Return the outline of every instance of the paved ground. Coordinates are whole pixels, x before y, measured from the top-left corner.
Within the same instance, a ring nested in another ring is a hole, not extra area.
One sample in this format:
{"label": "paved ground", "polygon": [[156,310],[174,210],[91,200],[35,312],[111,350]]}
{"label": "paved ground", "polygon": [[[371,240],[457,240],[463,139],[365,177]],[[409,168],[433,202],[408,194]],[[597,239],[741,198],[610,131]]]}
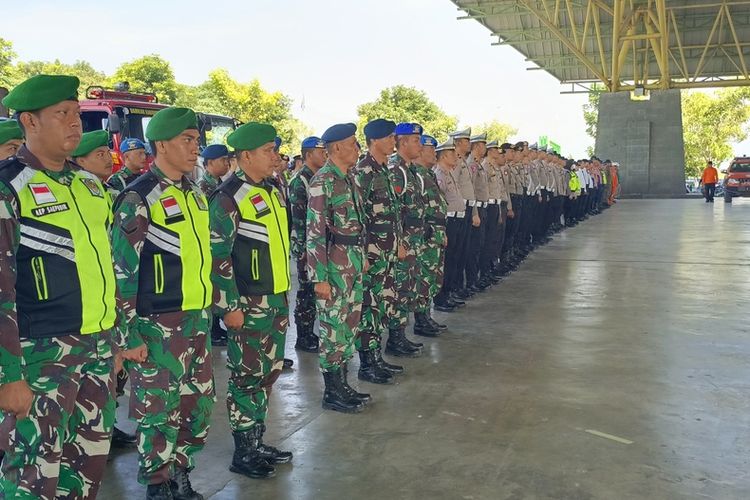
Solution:
{"label": "paved ground", "polygon": [[[328,499],[360,498],[569,499],[750,499],[750,318],[749,309],[750,203],[739,201],[728,207],[718,199],[714,207],[697,200],[629,200],[561,235],[527,260],[519,271],[457,313],[439,316],[451,327],[439,340],[427,340],[423,358],[406,361],[407,371],[394,386],[366,386],[376,401],[366,412],[351,417],[320,410],[321,382],[314,355],[290,353],[297,363],[293,372],[282,375],[274,393],[267,441],[295,452],[294,465],[280,466],[276,479],[261,481],[247,479],[226,470],[233,451],[223,398],[226,388],[225,352],[215,351],[218,398],[209,441],[192,476],[194,486],[209,498]],[[110,465],[100,497],[106,499],[142,498],[146,491],[135,483],[136,454],[129,452],[118,455]]]}

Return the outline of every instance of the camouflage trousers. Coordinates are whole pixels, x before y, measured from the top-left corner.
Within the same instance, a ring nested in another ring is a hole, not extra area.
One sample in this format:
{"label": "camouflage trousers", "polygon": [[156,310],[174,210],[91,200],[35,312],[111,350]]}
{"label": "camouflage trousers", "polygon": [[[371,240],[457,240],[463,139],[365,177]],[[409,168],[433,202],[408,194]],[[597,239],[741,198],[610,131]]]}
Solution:
{"label": "camouflage trousers", "polygon": [[286,293],[272,295],[241,297],[241,308],[244,314],[244,324],[241,330],[229,330],[228,341],[228,367],[230,372],[226,405],[232,431],[247,431],[257,424],[265,421],[268,409],[268,401],[273,385],[282,372],[289,310]]}
{"label": "camouflage trousers", "polygon": [[395,268],[395,287],[397,292],[397,296],[394,310],[389,317],[389,328],[395,329],[407,326],[409,314],[413,311],[416,304],[417,293],[416,288],[417,277],[420,269],[418,258],[418,253],[423,246],[423,231],[421,227],[414,230],[410,230],[405,232],[404,236],[407,249],[405,259],[397,261]]}
{"label": "camouflage trousers", "polygon": [[396,252],[386,252],[376,245],[369,243],[367,255],[369,266],[363,280],[363,300],[360,324],[355,339],[355,349],[360,350],[376,350],[380,348],[382,335],[386,325],[386,320],[394,310],[396,305],[397,295],[395,283],[395,267],[398,259]]}
{"label": "camouflage trousers", "polygon": [[320,329],[319,365],[322,372],[336,372],[353,357],[355,336],[361,317],[363,296],[362,279],[356,279],[348,286],[349,280],[341,279],[331,283],[331,298],[326,300],[316,299]]}
{"label": "camouflage trousers", "polygon": [[316,307],[314,289],[314,285],[307,276],[306,263],[305,259],[297,259],[297,273],[299,285],[296,296],[296,301],[294,313],[295,318],[295,322],[298,328],[308,332],[313,332],[316,315]]}
{"label": "camouflage trousers", "polygon": [[0,481],[0,498],[39,498],[43,499],[66,498],[95,498],[105,469],[115,416],[113,346],[110,332],[95,335],[69,336],[21,341],[25,378],[34,394],[30,417],[18,421],[15,416],[0,415],[0,448],[6,452],[2,466],[3,477]]}
{"label": "camouflage trousers", "polygon": [[[416,282],[416,287],[415,312],[424,313],[429,313],[432,299],[438,294],[442,286],[444,269],[444,259],[445,253],[444,248],[445,236],[441,238],[433,238],[429,241],[423,244],[418,259],[419,270]],[[443,234],[445,230],[441,230]]]}
{"label": "camouflage trousers", "polygon": [[207,310],[193,310],[159,314],[139,319],[138,329],[148,349],[148,357],[145,363],[131,363],[130,375],[132,391],[130,403],[130,418],[137,421],[139,464],[138,480],[143,484],[156,484],[168,481],[172,475],[174,467],[192,469],[194,465],[194,455],[204,447],[209,428],[209,420],[215,397],[212,365],[210,335],[211,317]]}

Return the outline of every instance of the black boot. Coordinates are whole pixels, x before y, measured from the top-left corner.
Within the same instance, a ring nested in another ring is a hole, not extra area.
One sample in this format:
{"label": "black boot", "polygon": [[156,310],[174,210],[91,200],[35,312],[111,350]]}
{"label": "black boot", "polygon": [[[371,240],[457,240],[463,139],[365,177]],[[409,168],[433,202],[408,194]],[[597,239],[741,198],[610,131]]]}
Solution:
{"label": "black boot", "polygon": [[459,297],[458,296],[455,292],[451,292],[449,298],[450,296],[450,301],[452,301],[452,303],[456,304],[457,307],[462,307],[466,305],[466,302]]}
{"label": "black boot", "polygon": [[297,325],[297,339],[295,345],[295,349],[306,352],[317,353],[319,345],[319,338],[314,333],[314,325],[304,326]]}
{"label": "black boot", "polygon": [[282,369],[286,370],[290,370],[293,366],[294,365],[294,361],[290,359],[286,358],[284,358],[283,361],[283,365]]}
{"label": "black boot", "polygon": [[126,433],[115,426],[113,430],[112,437],[112,442],[111,444],[112,448],[131,448],[136,446],[137,442],[137,438],[134,434],[130,434]]}
{"label": "black boot", "polygon": [[386,361],[382,358],[382,354],[380,348],[374,351],[375,360],[379,367],[388,371],[393,374],[399,374],[404,372],[403,366],[392,364]]}
{"label": "black boot", "polygon": [[393,375],[388,371],[380,367],[376,361],[374,351],[370,350],[359,351],[360,365],[358,376],[360,380],[377,384],[387,384],[393,382]]}
{"label": "black boot", "polygon": [[365,405],[366,405],[372,401],[371,395],[367,393],[361,393],[355,390],[348,382],[348,364],[343,364],[341,372],[341,380],[342,386],[346,394]]}
{"label": "black boot", "polygon": [[427,320],[427,315],[424,313],[415,312],[414,334],[427,337],[435,337],[439,336],[440,332],[437,328],[432,326]]}
{"label": "black boot", "polygon": [[259,442],[258,449],[259,455],[272,465],[283,464],[291,462],[293,458],[292,452],[286,451],[282,451],[272,446],[263,443],[263,436],[266,430],[266,427],[264,423],[258,423],[254,429]]}
{"label": "black boot", "polygon": [[437,322],[432,318],[430,313],[427,313],[427,320],[433,327],[434,328],[438,329],[439,331],[447,329],[447,325],[443,324]]}
{"label": "black boot", "polygon": [[146,500],[171,500],[174,498],[172,492],[169,481],[164,483],[156,484],[151,484],[147,486]]}
{"label": "black boot", "polygon": [[188,470],[183,468],[176,468],[174,475],[170,483],[170,487],[173,499],[178,500],[202,500],[205,498],[193,489],[190,482]]}
{"label": "black boot", "polygon": [[364,403],[350,396],[345,390],[342,383],[343,377],[343,367],[336,372],[323,372],[325,387],[322,404],[322,408],[345,413],[357,413],[362,411],[364,407]]}
{"label": "black boot", "polygon": [[273,477],[275,474],[275,468],[266,461],[261,455],[258,449],[260,443],[256,435],[256,430],[252,429],[248,431],[239,431],[233,432],[233,436],[235,444],[235,449],[229,471],[244,475],[251,478],[258,479]]}
{"label": "black boot", "polygon": [[389,337],[386,343],[386,353],[398,357],[418,357],[420,353],[419,349],[412,347],[407,343],[403,327],[393,329],[389,329]]}

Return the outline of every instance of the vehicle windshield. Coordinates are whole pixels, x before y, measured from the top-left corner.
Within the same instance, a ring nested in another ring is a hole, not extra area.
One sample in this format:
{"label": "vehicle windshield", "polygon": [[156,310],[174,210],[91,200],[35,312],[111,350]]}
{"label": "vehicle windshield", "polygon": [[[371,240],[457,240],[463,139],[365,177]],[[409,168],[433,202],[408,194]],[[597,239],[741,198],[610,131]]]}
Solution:
{"label": "vehicle windshield", "polygon": [[[152,116],[158,111],[158,109],[117,107],[115,111],[122,121],[122,127],[120,133],[122,138],[136,138],[144,141],[144,132]],[[84,132],[106,129],[108,128],[109,118],[108,112],[98,110],[92,111],[84,110],[81,114]]]}
{"label": "vehicle windshield", "polygon": [[733,163],[729,171],[731,173],[750,173],[750,163]]}
{"label": "vehicle windshield", "polygon": [[226,137],[235,130],[235,124],[233,120],[225,117],[209,116],[211,123],[211,129],[205,132],[205,145],[218,144],[226,144]]}

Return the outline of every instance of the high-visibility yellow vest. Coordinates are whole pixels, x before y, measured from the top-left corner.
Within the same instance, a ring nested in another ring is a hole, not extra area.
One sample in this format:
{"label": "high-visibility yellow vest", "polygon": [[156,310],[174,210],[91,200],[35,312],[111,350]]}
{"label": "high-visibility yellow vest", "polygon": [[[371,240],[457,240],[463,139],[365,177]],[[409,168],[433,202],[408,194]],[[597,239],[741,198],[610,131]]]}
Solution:
{"label": "high-visibility yellow vest", "polygon": [[17,274],[16,287],[16,300],[20,337],[38,338],[99,333],[113,327],[116,319],[115,304],[115,292],[116,286],[109,235],[110,213],[106,190],[94,175],[82,170],[75,170],[70,186],[56,181],[44,171],[31,168],[16,159],[0,168],[0,181],[10,187],[18,201],[20,241],[16,257]]}
{"label": "high-visibility yellow vest", "polygon": [[172,184],[163,190],[157,175],[149,171],[130,184],[123,193],[136,192],[141,196],[148,208],[149,216],[148,233],[140,256],[138,293],[136,307],[138,314],[144,316],[159,313],[205,309],[211,305],[212,299],[210,236],[207,198],[194,183],[185,191]]}
{"label": "high-visibility yellow vest", "polygon": [[572,192],[575,192],[581,189],[581,185],[580,180],[574,171],[571,171],[570,174],[569,187]]}
{"label": "high-visibility yellow vest", "polygon": [[288,217],[286,207],[281,193],[269,183],[255,184],[244,181],[234,174],[221,185],[214,194],[222,192],[231,198],[239,211],[240,219],[232,252],[233,270],[238,291],[242,296],[275,294],[287,292],[290,287],[289,257],[290,253]]}

